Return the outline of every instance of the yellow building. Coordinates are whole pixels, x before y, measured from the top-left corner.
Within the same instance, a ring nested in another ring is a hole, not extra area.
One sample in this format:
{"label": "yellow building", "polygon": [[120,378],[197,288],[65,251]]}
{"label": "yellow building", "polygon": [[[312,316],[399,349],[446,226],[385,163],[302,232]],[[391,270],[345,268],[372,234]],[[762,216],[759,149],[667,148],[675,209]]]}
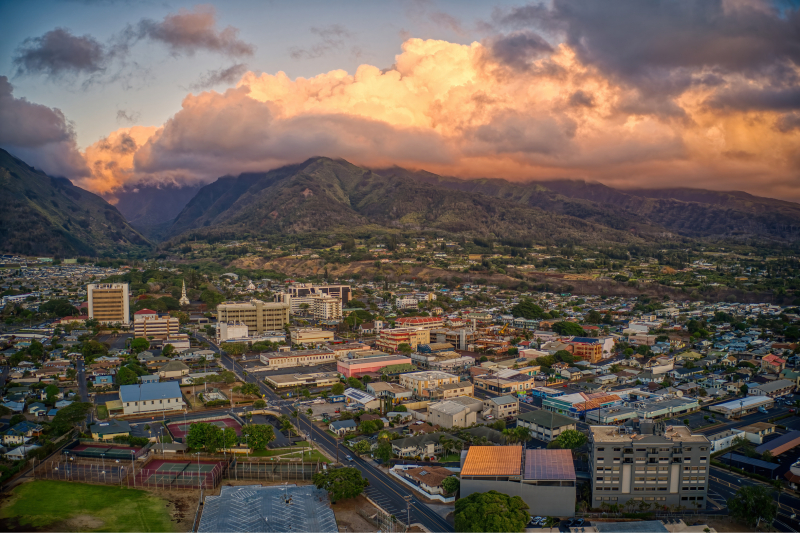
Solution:
{"label": "yellow building", "polygon": [[128,284],[120,283],[108,283],[106,284],[91,284],[87,285],[88,303],[89,308],[88,313],[90,319],[94,319],[103,324],[114,324],[118,323],[126,325],[130,323],[129,294],[129,288]]}
{"label": "yellow building", "polygon": [[421,328],[396,328],[394,329],[385,329],[380,331],[376,343],[376,347],[381,350],[391,353],[397,352],[399,344],[409,344],[414,351],[419,344],[430,344],[430,330]]}
{"label": "yellow building", "polygon": [[268,302],[255,299],[248,302],[225,303],[217,305],[217,322],[245,324],[248,328],[249,335],[261,334],[266,331],[278,331],[283,329],[285,325],[289,323],[289,304],[280,302]]}
{"label": "yellow building", "polygon": [[325,330],[318,328],[299,328],[290,330],[291,344],[320,344],[334,341],[334,333],[331,331]]}

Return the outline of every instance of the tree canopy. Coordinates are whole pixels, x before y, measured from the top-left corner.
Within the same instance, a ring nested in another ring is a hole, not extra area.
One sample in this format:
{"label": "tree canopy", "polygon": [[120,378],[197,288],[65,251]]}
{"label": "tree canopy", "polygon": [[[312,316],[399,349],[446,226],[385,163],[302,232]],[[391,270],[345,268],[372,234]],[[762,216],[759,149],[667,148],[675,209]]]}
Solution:
{"label": "tree canopy", "polygon": [[148,349],[149,349],[150,345],[149,341],[144,338],[135,338],[131,340],[130,347],[132,352],[137,354]]}
{"label": "tree canopy", "polygon": [[485,493],[474,493],[455,502],[455,530],[461,532],[519,532],[524,530],[530,518],[528,513],[529,507],[519,496],[512,497],[493,490]]}
{"label": "tree canopy", "polygon": [[251,449],[256,452],[265,450],[268,444],[276,439],[274,432],[273,426],[266,424],[249,424],[242,428],[242,436],[246,437],[246,441]]}
{"label": "tree canopy", "polygon": [[326,490],[329,494],[332,502],[357,497],[369,485],[369,481],[363,477],[361,473],[358,469],[351,467],[338,468],[325,470],[316,473],[311,480],[318,489]]}
{"label": "tree canopy", "polygon": [[583,336],[585,333],[582,327],[578,324],[573,322],[565,321],[561,321],[554,324],[553,323],[552,330],[560,335],[569,336]]}
{"label": "tree canopy", "polygon": [[751,527],[755,528],[761,520],[765,520],[766,524],[771,524],[777,514],[777,504],[773,497],[773,491],[762,485],[750,485],[739,488],[735,495],[726,501],[730,514],[733,518],[742,522]]}
{"label": "tree canopy", "polygon": [[331,391],[332,395],[340,395],[344,393],[345,387],[343,383],[337,383],[332,386]]}
{"label": "tree canopy", "polygon": [[50,315],[54,315],[59,317],[74,316],[80,315],[80,313],[67,299],[53,299],[39,306],[39,312]]}
{"label": "tree canopy", "polygon": [[529,299],[523,299],[516,305],[512,307],[511,314],[515,317],[522,317],[531,320],[544,318],[545,312],[542,308]]}
{"label": "tree canopy", "polygon": [[559,434],[548,446],[554,448],[571,449],[575,449],[586,443],[587,439],[586,435],[582,431],[568,429]]}

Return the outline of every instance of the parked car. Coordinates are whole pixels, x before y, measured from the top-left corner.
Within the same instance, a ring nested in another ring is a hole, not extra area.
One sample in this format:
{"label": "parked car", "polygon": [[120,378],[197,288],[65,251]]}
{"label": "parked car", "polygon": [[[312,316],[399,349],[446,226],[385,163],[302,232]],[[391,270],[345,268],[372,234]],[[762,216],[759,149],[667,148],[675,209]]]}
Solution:
{"label": "parked car", "polygon": [[585,519],[581,518],[579,518],[574,520],[571,527],[580,527],[584,525]]}
{"label": "parked car", "polygon": [[491,415],[487,415],[484,417],[486,420],[490,420],[494,418],[494,416],[490,414]]}

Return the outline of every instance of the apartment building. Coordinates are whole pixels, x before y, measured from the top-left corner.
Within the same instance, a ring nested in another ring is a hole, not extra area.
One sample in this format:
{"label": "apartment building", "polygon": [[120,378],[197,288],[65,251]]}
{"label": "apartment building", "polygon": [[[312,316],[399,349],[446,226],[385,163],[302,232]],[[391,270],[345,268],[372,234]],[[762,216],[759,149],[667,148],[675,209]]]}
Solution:
{"label": "apartment building", "polygon": [[487,398],[483,400],[484,410],[484,415],[490,414],[496,418],[501,419],[509,417],[516,417],[519,413],[519,398],[513,395],[505,395],[503,396]]}
{"label": "apartment building", "polygon": [[342,301],[340,298],[323,293],[314,293],[307,296],[299,297],[292,296],[287,293],[280,293],[276,295],[276,301],[289,305],[291,314],[298,315],[311,315],[315,318],[321,320],[340,320],[342,317]]}
{"label": "apartment building", "polygon": [[400,344],[407,344],[411,346],[412,350],[421,344],[426,344],[430,343],[430,330],[421,328],[397,328],[393,329],[385,329],[380,331],[376,343],[376,347],[387,352],[397,352]]}
{"label": "apartment building", "polygon": [[600,339],[588,337],[575,337],[567,343],[573,347],[572,352],[575,359],[583,360],[592,363],[600,362],[603,358],[603,344]]}
{"label": "apartment building", "polygon": [[475,388],[497,394],[505,394],[531,390],[536,387],[536,382],[535,377],[512,369],[505,369],[492,374],[487,373],[480,375],[476,375],[473,379]]}
{"label": "apartment building", "polygon": [[592,502],[594,507],[599,507],[602,503],[615,504],[624,504],[629,500],[644,501],[658,506],[681,505],[689,509],[706,507],[711,443],[705,435],[694,435],[684,426],[668,426],[661,422],[642,422],[637,427],[615,426],[591,426],[589,439],[592,476]]}
{"label": "apartment building", "polygon": [[283,329],[285,325],[289,323],[289,305],[281,302],[268,302],[255,299],[248,302],[241,302],[225,303],[217,305],[217,321],[224,323],[240,323],[248,326],[248,335],[252,336],[267,331],[277,331]]}
{"label": "apartment building", "polygon": [[438,388],[444,385],[457,384],[461,381],[458,376],[443,372],[433,371],[418,372],[407,373],[399,375],[399,384],[407,389],[411,390],[415,397],[420,398],[429,398],[431,394],[431,390]]}
{"label": "apartment building", "polygon": [[135,337],[163,340],[174,336],[179,333],[180,323],[178,318],[167,315],[160,315],[155,311],[148,309],[143,309],[134,313],[134,331]]}
{"label": "apartment building", "polygon": [[94,319],[103,324],[114,324],[118,323],[126,325],[130,323],[129,292],[129,285],[124,283],[108,283],[106,284],[90,284],[87,286],[88,306],[88,314],[90,319]]}

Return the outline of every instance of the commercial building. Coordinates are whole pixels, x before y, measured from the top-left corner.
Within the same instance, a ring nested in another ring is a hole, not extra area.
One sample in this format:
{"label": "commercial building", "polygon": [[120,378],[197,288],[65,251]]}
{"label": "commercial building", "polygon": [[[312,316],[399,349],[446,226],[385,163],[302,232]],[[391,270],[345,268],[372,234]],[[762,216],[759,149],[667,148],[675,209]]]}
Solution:
{"label": "commercial building", "polygon": [[379,331],[376,343],[376,347],[390,353],[397,352],[400,344],[407,344],[414,350],[421,344],[426,344],[430,343],[430,330],[422,328],[396,328],[394,329],[386,329]]}
{"label": "commercial building", "polygon": [[345,400],[348,405],[355,405],[365,410],[376,409],[380,407],[380,401],[375,397],[363,391],[353,388],[349,388],[344,391]]}
{"label": "commercial building", "polygon": [[606,408],[617,405],[622,405],[622,398],[615,394],[610,394],[602,392],[589,394],[581,392],[557,397],[548,397],[543,399],[543,409],[551,411],[575,418],[580,418],[590,411],[598,409]]}
{"label": "commercial building", "polygon": [[[337,371],[345,377],[359,377],[366,373],[375,372],[379,372],[385,368],[406,365],[411,365],[411,360],[408,356],[386,354],[382,352],[375,352],[364,356],[349,358],[337,361]],[[350,352],[353,354],[359,352]]]}
{"label": "commercial building", "polygon": [[131,430],[130,424],[125,421],[112,419],[108,422],[100,422],[90,426],[90,431],[94,440],[112,440],[116,437],[124,437],[129,435]]}
{"label": "commercial building", "polygon": [[185,404],[177,381],[156,383],[146,383],[135,385],[124,385],[120,387],[119,393],[124,415],[157,413],[185,409]]}
{"label": "commercial building", "polygon": [[350,285],[317,285],[301,283],[295,283],[287,287],[286,294],[293,298],[300,298],[310,296],[316,294],[322,294],[338,298],[345,306],[350,301],[352,292]]}
{"label": "commercial building", "polygon": [[748,388],[748,395],[755,396],[767,396],[773,398],[784,396],[790,394],[795,388],[795,382],[790,380],[782,379],[773,381]]}
{"label": "commercial building", "polygon": [[307,387],[311,388],[328,387],[340,382],[338,373],[334,372],[325,372],[321,373],[299,374],[291,374],[269,375],[265,378],[265,382],[276,389],[300,387]]}
{"label": "commercial building", "polygon": [[304,345],[309,344],[321,344],[331,342],[334,340],[334,332],[318,328],[297,328],[290,330],[291,343]]}
{"label": "commercial building", "polygon": [[768,409],[774,406],[775,401],[772,397],[756,395],[754,396],[747,396],[739,399],[733,400],[719,404],[709,406],[709,411],[720,413],[729,418],[735,418],[756,412],[761,408]]}
{"label": "commercial building", "polygon": [[484,410],[483,412],[484,416],[490,414],[496,418],[516,417],[519,413],[519,401],[517,397],[512,395],[504,395],[504,396],[484,398],[483,402]]}
{"label": "commercial building", "polygon": [[471,345],[479,338],[479,334],[473,330],[468,328],[452,329],[435,329],[431,330],[431,342],[440,343],[447,343],[452,344],[457,350],[469,350]]}
{"label": "commercial building", "polygon": [[312,303],[311,307],[314,318],[321,320],[342,320],[342,301],[338,298],[323,294],[321,295],[312,296]]}
{"label": "commercial building", "polygon": [[559,436],[563,431],[576,429],[576,420],[551,412],[546,412],[542,410],[533,411],[519,414],[517,418],[517,425],[530,429],[532,437],[546,442],[550,442]]}
{"label": "commercial building", "polygon": [[623,505],[629,500],[645,501],[660,506],[681,505],[691,509],[697,505],[705,509],[710,465],[710,442],[705,435],[695,435],[685,426],[666,426],[664,422],[643,422],[637,428],[614,426],[591,426],[589,440],[592,477],[592,502],[594,507],[598,507],[603,503]]}
{"label": "commercial building", "polygon": [[238,339],[246,339],[249,335],[249,329],[247,325],[243,323],[231,322],[232,323],[224,322],[218,322],[216,326],[216,340],[217,344],[231,340]]}
{"label": "commercial building", "polygon": [[285,325],[289,323],[289,304],[277,302],[268,302],[255,299],[248,302],[223,303],[217,306],[217,322],[245,324],[248,328],[248,335],[260,334],[266,331],[274,331],[283,329]]}
{"label": "commercial building", "polygon": [[336,361],[336,353],[326,348],[321,349],[315,349],[287,351],[283,351],[264,353],[259,356],[260,361],[265,365],[267,370],[271,369],[304,366],[311,366],[323,364]]}
{"label": "commercial building", "polygon": [[400,385],[412,391],[415,397],[420,398],[430,398],[432,389],[435,389],[444,385],[453,384],[458,384],[460,380],[459,376],[443,372],[433,371],[424,371],[420,372],[412,372],[399,375],[399,381]]}
{"label": "commercial building", "polygon": [[575,359],[583,360],[592,363],[600,362],[603,358],[603,345],[600,340],[600,339],[588,337],[575,337],[566,343],[572,346],[572,353]]}
{"label": "commercial building", "polygon": [[154,339],[164,339],[179,334],[180,323],[178,318],[167,315],[160,315],[155,311],[148,309],[142,309],[134,313],[134,333],[135,337]]}
{"label": "commercial building", "polygon": [[[473,357],[463,356],[452,350],[448,351],[424,352],[418,347],[418,352],[411,354],[411,358],[420,368],[427,369],[432,369],[444,371],[463,371],[475,366],[475,360]],[[430,345],[419,345],[422,346],[432,346]],[[444,345],[450,346],[448,343]]]}
{"label": "commercial building", "polygon": [[108,283],[106,284],[90,284],[87,286],[88,306],[88,314],[89,318],[97,320],[100,324],[114,324],[119,323],[125,325],[130,324],[129,294],[129,285],[125,283]]}
{"label": "commercial building", "polygon": [[393,406],[405,401],[411,400],[413,395],[411,391],[396,384],[380,381],[372,381],[366,385],[366,391],[383,400],[387,398],[391,400]]}
{"label": "commercial building", "polygon": [[534,376],[530,376],[517,370],[507,369],[491,374],[476,375],[473,379],[476,389],[483,390],[496,394],[518,394],[536,388],[536,381]]}
{"label": "commercial building", "polygon": [[429,329],[442,328],[444,324],[442,318],[438,317],[401,317],[396,320],[395,324],[401,328],[405,328],[409,327],[414,328],[420,328]]}
{"label": "commercial building", "polygon": [[450,399],[431,404],[428,409],[428,423],[432,425],[437,425],[444,428],[463,427],[469,427],[477,422],[477,416],[483,409],[483,403],[480,399],[464,396],[462,397]]}
{"label": "commercial building", "polygon": [[467,452],[461,471],[460,495],[463,499],[474,493],[494,490],[510,496],[519,496],[530,508],[528,512],[532,515],[567,517],[574,517],[576,497],[576,479],[571,452],[567,450],[552,450],[546,449],[526,450],[519,446],[471,446]]}

